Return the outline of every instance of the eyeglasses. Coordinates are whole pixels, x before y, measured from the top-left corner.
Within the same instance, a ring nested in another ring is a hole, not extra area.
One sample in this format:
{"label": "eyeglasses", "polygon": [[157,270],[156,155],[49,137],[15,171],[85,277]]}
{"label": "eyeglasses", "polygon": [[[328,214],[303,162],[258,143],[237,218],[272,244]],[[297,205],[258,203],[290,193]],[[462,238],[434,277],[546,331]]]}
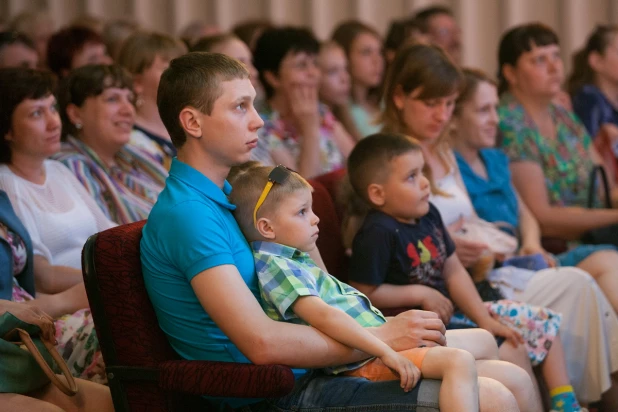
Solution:
{"label": "eyeglasses", "polygon": [[268,180],[258,200],[254,209],[253,216],[254,226],[258,227],[257,226],[257,213],[259,209],[263,204],[275,183],[279,184],[283,184],[287,180],[291,174],[296,172],[282,165],[278,165],[269,173]]}

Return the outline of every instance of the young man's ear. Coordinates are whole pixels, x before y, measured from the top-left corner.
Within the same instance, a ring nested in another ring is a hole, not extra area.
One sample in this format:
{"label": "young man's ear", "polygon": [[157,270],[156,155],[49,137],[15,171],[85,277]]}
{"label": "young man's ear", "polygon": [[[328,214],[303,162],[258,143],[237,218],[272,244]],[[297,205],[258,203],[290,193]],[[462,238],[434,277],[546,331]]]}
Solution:
{"label": "young man's ear", "polygon": [[377,183],[372,183],[368,186],[367,191],[368,197],[371,203],[372,204],[379,207],[383,206],[385,202],[385,195],[384,191],[383,186]]}
{"label": "young man's ear", "polygon": [[182,127],[189,135],[197,139],[201,138],[203,134],[202,127],[202,123],[200,114],[199,110],[189,106],[182,109],[179,115],[179,120]]}
{"label": "young man's ear", "polygon": [[267,239],[275,239],[276,234],[275,233],[274,229],[270,220],[264,217],[257,219],[257,223],[256,228],[258,232],[259,232],[261,236]]}

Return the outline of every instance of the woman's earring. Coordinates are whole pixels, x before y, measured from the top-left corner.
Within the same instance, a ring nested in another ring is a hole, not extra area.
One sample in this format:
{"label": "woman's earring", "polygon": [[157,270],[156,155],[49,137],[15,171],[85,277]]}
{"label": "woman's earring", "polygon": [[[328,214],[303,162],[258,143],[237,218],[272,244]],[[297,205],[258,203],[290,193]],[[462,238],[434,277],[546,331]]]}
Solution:
{"label": "woman's earring", "polygon": [[82,128],[82,124],[80,123],[75,123],[75,127],[77,130],[81,130]]}
{"label": "woman's earring", "polygon": [[138,108],[142,106],[144,102],[144,100],[140,97],[138,96],[136,100],[135,99],[135,104],[136,108]]}

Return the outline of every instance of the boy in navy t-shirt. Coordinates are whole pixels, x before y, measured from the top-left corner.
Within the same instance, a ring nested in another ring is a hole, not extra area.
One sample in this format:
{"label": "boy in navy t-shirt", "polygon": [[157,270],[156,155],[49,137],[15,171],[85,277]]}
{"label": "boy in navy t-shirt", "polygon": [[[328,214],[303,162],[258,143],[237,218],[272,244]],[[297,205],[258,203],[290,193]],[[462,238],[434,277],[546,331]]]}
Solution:
{"label": "boy in navy t-shirt", "polygon": [[[412,138],[403,135],[380,133],[365,138],[356,145],[348,160],[348,175],[354,191],[370,205],[371,209],[354,239],[350,264],[349,283],[367,296],[377,308],[418,307],[438,313],[445,324],[449,323],[455,307],[480,328],[488,330],[495,336],[502,337],[516,346],[525,341],[515,328],[526,337],[526,346],[533,361],[536,354],[530,342],[538,343],[539,333],[543,336],[544,349],[542,358],[536,359],[546,369],[559,372],[564,371],[564,360],[561,356],[553,357],[551,362],[545,357],[552,346],[560,346],[558,334],[560,316],[546,309],[510,301],[499,301],[485,304],[481,299],[470,277],[454,252],[455,246],[444,225],[439,212],[429,201],[431,183],[423,174],[424,160],[421,148]],[[552,408],[561,411],[580,411],[566,373],[562,373],[559,380],[550,386],[562,407]],[[498,321],[497,317],[509,324],[510,328]],[[518,315],[512,315],[515,308]]]}

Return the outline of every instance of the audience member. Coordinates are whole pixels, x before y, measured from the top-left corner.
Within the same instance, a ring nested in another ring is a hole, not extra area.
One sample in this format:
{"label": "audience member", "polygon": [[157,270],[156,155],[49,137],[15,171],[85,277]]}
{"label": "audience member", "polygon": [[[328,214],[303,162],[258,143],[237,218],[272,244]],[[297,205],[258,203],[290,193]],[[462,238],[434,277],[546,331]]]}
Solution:
{"label": "audience member", "polygon": [[[0,69],[0,95],[4,101],[0,108],[0,189],[6,193],[15,211],[30,236],[33,253],[31,267],[33,274],[37,300],[43,304],[44,310],[54,317],[61,317],[59,326],[59,347],[74,372],[95,379],[95,374],[102,380],[106,380],[104,370],[94,368],[97,361],[101,362],[89,312],[81,310],[89,307],[81,272],[81,252],[86,239],[94,233],[115,226],[104,215],[93,200],[69,171],[61,163],[46,159],[60,149],[61,124],[55,98],[52,94],[53,85],[51,73],[28,69]],[[73,346],[70,331],[82,335],[84,352]],[[32,288],[24,295],[21,299],[27,301]]]}
{"label": "audience member", "polygon": [[251,51],[246,44],[235,35],[230,33],[226,33],[205,37],[199,40],[191,49],[191,51],[221,53],[236,59],[245,65],[249,71],[252,84],[256,90],[257,96],[254,105],[259,112],[264,103],[264,92],[259,80],[259,75],[253,64],[253,56]]}
{"label": "audience member", "polygon": [[[562,412],[581,411],[569,382],[564,363],[562,346],[558,333],[561,316],[550,310],[504,299],[483,303],[472,281],[454,252],[454,245],[440,217],[440,212],[429,202],[430,188],[429,180],[421,174],[424,161],[421,146],[404,134],[378,133],[367,138],[357,145],[350,156],[348,163],[349,178],[355,192],[372,207],[354,240],[350,265],[350,280],[383,307],[421,307],[438,313],[448,328],[455,324],[463,324],[483,328],[500,339],[499,345],[524,346],[533,364],[542,366],[550,391],[560,390],[560,394],[552,394],[552,408]],[[538,391],[529,386],[521,392],[513,391],[522,410],[541,410],[541,400]],[[469,341],[469,347],[474,347],[477,342]]]}
{"label": "audience member", "polygon": [[475,360],[471,353],[454,347],[412,348],[397,353],[364,328],[383,325],[387,321],[362,293],[333,277],[318,267],[308,253],[316,249],[319,218],[312,211],[312,186],[299,175],[281,166],[274,167],[261,166],[256,162],[249,162],[230,174],[228,178],[234,188],[229,199],[235,205],[234,216],[252,248],[264,311],[273,320],[310,325],[331,338],[377,357],[370,360],[328,368],[324,372],[334,375],[363,377],[373,381],[399,380],[406,393],[414,386],[420,377],[442,380],[440,391],[440,410],[447,411],[458,410],[477,411],[479,406],[477,379]]}
{"label": "audience member", "polygon": [[[466,238],[456,231],[461,224],[462,216],[474,216],[474,210],[465,190],[454,155],[447,142],[442,138],[452,114],[463,79],[457,68],[439,47],[416,45],[400,51],[389,72],[385,87],[385,109],[383,115],[384,126],[387,131],[403,133],[417,138],[422,148],[425,159],[425,174],[430,179],[432,193],[431,200],[438,210],[456,246],[455,252],[466,268],[473,266],[487,248],[486,244]],[[563,268],[535,272],[517,297],[520,301],[553,310],[563,315],[563,330],[573,335],[563,336],[569,376],[578,398],[583,401],[598,400],[600,395],[611,386],[609,367],[612,371],[618,363],[618,358],[609,353],[612,349],[612,341],[618,337],[618,319],[605,297],[588,274],[578,269]],[[531,373],[527,356],[506,342],[500,348],[501,358],[509,360],[527,369]],[[588,360],[588,366],[572,360],[581,358],[583,353]],[[589,367],[596,378],[592,379],[583,371]],[[598,351],[608,355],[599,361]]]}
{"label": "audience member", "polygon": [[399,49],[408,45],[418,43],[429,43],[430,41],[429,36],[421,31],[421,28],[418,22],[414,18],[409,17],[391,21],[384,43],[384,53],[387,65],[390,65],[394,59],[396,54]]}
{"label": "audience member", "polygon": [[188,49],[192,48],[198,40],[204,37],[209,36],[220,34],[222,32],[218,26],[206,23],[205,21],[199,20],[195,20],[184,27],[178,34],[179,38],[183,41]]}
{"label": "audience member", "polygon": [[618,222],[618,210],[587,209],[591,172],[600,159],[584,126],[573,113],[551,101],[560,90],[563,77],[563,65],[557,36],[550,28],[537,22],[514,27],[502,37],[499,50],[499,66],[500,70],[499,93],[502,93],[498,112],[500,117],[499,128],[502,139],[502,146],[511,161],[510,166],[515,186],[524,201],[538,221],[543,235],[576,241],[589,230],[610,226]]}
{"label": "audience member", "polygon": [[136,32],[125,41],[118,57],[118,64],[127,69],[133,76],[136,98],[135,104],[137,113],[133,132],[131,136],[131,144],[148,152],[157,159],[160,164],[169,169],[172,157],[176,155],[176,151],[171,141],[168,133],[159,115],[157,108],[157,92],[160,78],[162,73],[169,65],[170,60],[186,53],[187,49],[179,40],[161,33],[151,32]]}
{"label": "audience member", "polygon": [[235,25],[232,29],[232,33],[234,34],[246,44],[247,44],[251,51],[254,52],[256,43],[259,38],[264,31],[275,27],[269,20],[263,19],[254,19],[243,21]]}
{"label": "audience member", "polygon": [[[0,402],[5,411],[36,411],[49,412],[64,411],[93,412],[113,412],[114,408],[109,388],[103,385],[79,379],[75,379],[78,389],[77,395],[70,397],[65,395],[53,384],[49,382],[41,388],[28,394],[0,393]],[[20,320],[40,327],[44,338],[48,340],[54,340],[54,328],[51,317],[33,305],[12,302],[8,300],[0,299],[0,315],[10,313]],[[60,380],[67,383],[63,376],[57,376]]]}
{"label": "audience member", "polygon": [[327,107],[319,103],[318,92],[320,73],[317,63],[317,55],[319,51],[319,43],[309,30],[291,27],[266,30],[259,39],[256,46],[254,62],[265,90],[267,101],[266,109],[260,114],[266,123],[260,133],[260,137],[275,163],[283,165],[297,171],[303,176],[308,178],[343,167],[345,159],[355,143]]}
{"label": "audience member", "polygon": [[37,68],[39,59],[34,43],[26,36],[16,32],[0,32],[0,68],[9,67]]}
{"label": "audience member", "polygon": [[54,73],[60,78],[64,77],[68,74],[70,70],[83,66],[93,64],[111,64],[112,61],[107,52],[101,36],[95,32],[87,28],[78,26],[70,26],[53,34],[50,38],[48,44],[46,61],[49,68]]}
{"label": "audience member", "polygon": [[69,168],[110,219],[120,225],[146,219],[164,184],[168,172],[154,157],[144,150],[128,144],[135,118],[134,97],[130,75],[120,66],[89,65],[72,71],[61,83],[58,93],[58,102],[60,114],[63,123],[62,134],[65,141],[60,152],[53,157]]}
{"label": "audience member", "polygon": [[119,53],[126,39],[139,30],[140,30],[140,25],[135,21],[125,18],[121,18],[117,19],[113,19],[107,22],[104,27],[101,35],[106,46],[108,53],[115,62],[118,62]]}
{"label": "audience member", "polygon": [[328,41],[321,45],[317,60],[321,73],[320,82],[318,92],[320,101],[329,107],[337,119],[344,127],[349,134],[356,140],[360,140],[362,136],[359,130],[357,129],[349,109],[349,104],[351,89],[351,81],[348,69],[348,63],[347,58],[343,49],[339,44],[333,41]]}
{"label": "audience member", "polygon": [[[191,53],[173,60],[161,79],[159,97],[161,116],[178,150],[178,157],[173,160],[170,176],[144,227],[141,250],[145,284],[163,330],[167,335],[173,348],[184,358],[260,364],[274,363],[293,366],[298,379],[294,391],[280,399],[263,400],[217,399],[234,407],[249,403],[252,410],[267,410],[276,407],[286,410],[293,404],[298,409],[370,405],[377,409],[386,409],[390,406],[423,404],[437,409],[437,392],[424,380],[410,392],[402,392],[397,382],[374,382],[352,377],[332,377],[305,368],[321,368],[360,360],[368,356],[335,341],[307,326],[272,321],[261,309],[253,256],[232,214],[234,206],[227,200],[232,188],[226,180],[231,168],[248,161],[263,122],[251,104],[255,95],[246,67],[235,60],[221,54]],[[409,311],[370,331],[395,350],[411,347],[444,345],[443,325],[436,315],[421,311]],[[485,379],[481,384],[481,398],[501,407],[513,397],[500,382]],[[312,258],[323,268],[319,254],[313,253]]]}
{"label": "audience member", "polygon": [[573,100],[573,107],[575,112],[585,125],[590,136],[596,140],[600,134],[604,134],[612,141],[613,145],[618,144],[618,69],[616,65],[618,58],[618,26],[599,25],[589,37],[584,47],[573,56],[573,72],[568,80],[568,88]]}
{"label": "audience member", "polygon": [[415,17],[422,33],[426,34],[431,42],[443,48],[456,64],[460,65],[462,62],[462,50],[461,31],[459,26],[456,21],[452,12],[449,8],[442,6],[431,6],[416,12]]}
{"label": "audience member", "polygon": [[54,30],[54,23],[48,12],[43,9],[38,11],[25,11],[14,17],[9,26],[9,30],[25,34],[34,42],[39,58],[39,63],[42,67],[46,65],[46,61],[48,42]]}
{"label": "audience member", "polygon": [[[458,98],[454,113],[451,130],[451,141],[456,151],[457,163],[476,213],[484,220],[506,224],[520,235],[520,255],[542,254],[551,266],[555,257],[559,266],[577,266],[591,274],[597,281],[611,302],[615,302],[616,287],[611,285],[615,278],[614,268],[618,266],[617,255],[613,247],[604,252],[600,251],[608,248],[603,246],[580,246],[570,251],[554,257],[548,255],[542,248],[538,223],[525,204],[519,197],[512,183],[508,165],[508,159],[504,153],[495,148],[498,122],[497,108],[498,102],[497,88],[494,82],[480,71],[467,69],[463,71],[466,78],[465,86]],[[574,346],[573,353],[588,353],[587,342],[583,342],[573,333],[577,331],[570,324],[560,329],[565,346]],[[567,358],[568,368],[578,385],[582,378],[576,374],[585,374],[580,361],[574,362],[572,358]],[[523,277],[516,279],[501,279],[500,283],[515,289],[514,297],[517,298],[522,289],[520,285]],[[559,311],[571,312],[572,302]],[[604,274],[599,273],[600,268],[605,270]],[[571,316],[564,318],[570,320]]]}
{"label": "audience member", "polygon": [[340,24],[333,33],[332,39],[340,45],[344,50],[348,59],[348,67],[351,78],[351,100],[349,109],[355,125],[362,137],[375,133],[380,129],[376,119],[380,113],[379,100],[379,89],[381,85],[384,72],[384,59],[382,51],[382,39],[374,29],[358,21],[352,20]]}

